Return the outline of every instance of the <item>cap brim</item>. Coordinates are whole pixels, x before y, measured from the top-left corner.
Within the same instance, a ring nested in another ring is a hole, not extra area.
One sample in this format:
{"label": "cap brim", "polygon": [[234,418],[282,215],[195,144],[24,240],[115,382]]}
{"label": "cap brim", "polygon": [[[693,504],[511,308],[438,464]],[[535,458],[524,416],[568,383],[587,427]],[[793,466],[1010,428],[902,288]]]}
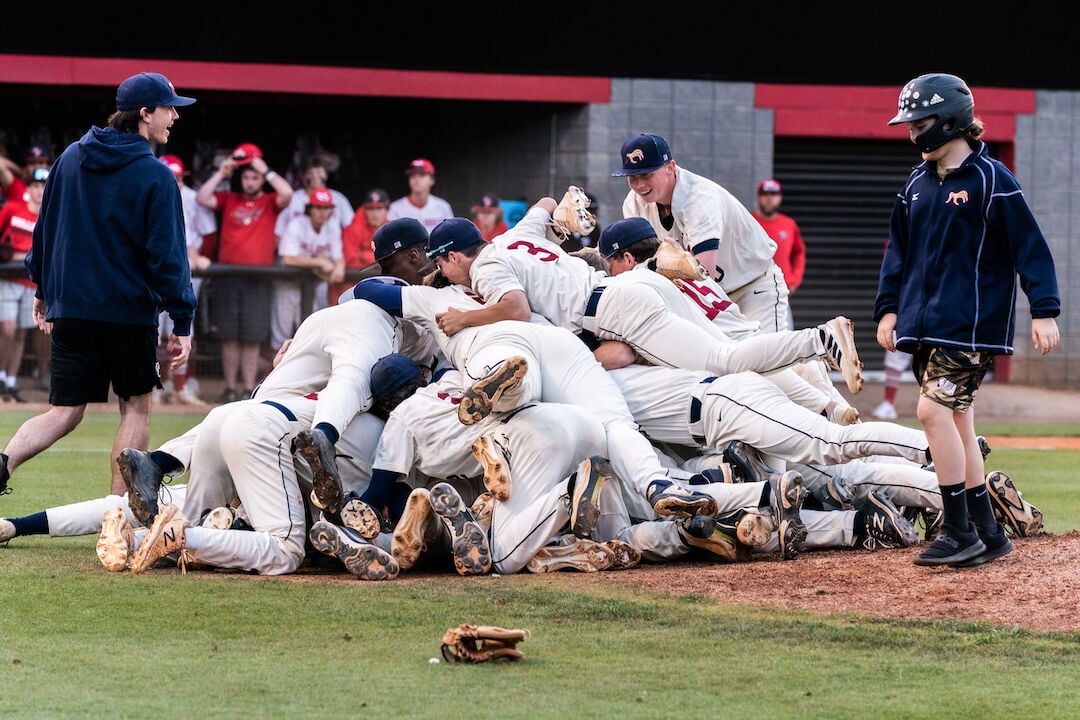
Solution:
{"label": "cap brim", "polygon": [[166,103],[161,103],[161,105],[172,107],[188,106],[195,103],[197,99],[183,96],[178,96],[172,100]]}
{"label": "cap brim", "polygon": [[664,164],[645,168],[634,168],[630,169],[622,168],[611,173],[611,177],[619,177],[632,176],[650,173],[660,169]]}

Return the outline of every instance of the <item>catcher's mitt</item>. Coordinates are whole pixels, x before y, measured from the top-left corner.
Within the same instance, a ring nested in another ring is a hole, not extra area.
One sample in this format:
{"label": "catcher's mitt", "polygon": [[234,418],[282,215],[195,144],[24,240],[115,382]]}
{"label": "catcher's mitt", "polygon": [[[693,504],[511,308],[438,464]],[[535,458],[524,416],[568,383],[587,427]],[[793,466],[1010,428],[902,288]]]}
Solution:
{"label": "catcher's mitt", "polygon": [[672,280],[703,280],[708,277],[708,273],[694,255],[679,246],[672,240],[666,238],[661,240],[658,248],[649,264],[657,272]]}
{"label": "catcher's mitt", "polygon": [[571,185],[566,192],[552,214],[553,222],[555,229],[564,234],[575,232],[583,236],[589,235],[596,228],[597,220],[594,214],[588,210],[591,201],[582,189]]}
{"label": "catcher's mitt", "polygon": [[442,655],[448,662],[479,663],[502,658],[518,660],[523,658],[523,653],[516,648],[517,643],[525,640],[527,636],[526,631],[517,629],[506,629],[494,626],[478,626],[467,624],[462,624],[447,630],[442,639]]}

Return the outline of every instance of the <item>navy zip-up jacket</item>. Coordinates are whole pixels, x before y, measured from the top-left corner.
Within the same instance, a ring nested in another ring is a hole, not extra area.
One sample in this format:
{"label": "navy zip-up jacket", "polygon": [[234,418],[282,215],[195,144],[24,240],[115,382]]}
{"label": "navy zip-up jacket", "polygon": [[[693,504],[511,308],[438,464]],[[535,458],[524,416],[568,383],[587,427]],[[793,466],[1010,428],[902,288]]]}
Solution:
{"label": "navy zip-up jacket", "polygon": [[32,247],[24,263],[37,287],[36,296],[46,302],[46,319],[82,319],[133,325],[157,326],[160,310],[169,312],[177,336],[189,335],[196,306],[188,260],[184,221],[179,190],[171,170],[153,155],[149,141],[143,135],[94,126],[78,141],[68,146],[55,163],[46,182],[41,210],[34,230]]}
{"label": "navy zip-up jacket", "polygon": [[889,312],[897,313],[896,348],[912,353],[920,344],[1011,356],[1013,352],[1017,282],[1028,298],[1033,319],[1059,316],[1060,298],[1052,254],[1014,176],[1001,162],[989,157],[986,145],[980,142],[974,152],[954,171],[941,180],[932,163],[917,164],[895,202],[890,220],[890,234],[881,268],[874,314],[875,322]]}

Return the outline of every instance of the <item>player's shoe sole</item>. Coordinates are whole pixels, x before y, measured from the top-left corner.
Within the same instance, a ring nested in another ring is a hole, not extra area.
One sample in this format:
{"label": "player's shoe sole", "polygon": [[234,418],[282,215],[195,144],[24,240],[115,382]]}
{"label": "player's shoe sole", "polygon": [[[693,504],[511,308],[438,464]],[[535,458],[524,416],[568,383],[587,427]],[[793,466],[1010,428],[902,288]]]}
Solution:
{"label": "player's shoe sole", "polygon": [[802,477],[798,472],[789,471],[770,477],[770,484],[772,488],[771,501],[773,505],[774,518],[777,528],[781,554],[784,560],[793,560],[797,558],[807,534],[807,530],[801,518],[801,508],[807,492],[802,484]]}
{"label": "player's shoe sole", "polygon": [[437,520],[430,502],[430,492],[425,488],[416,488],[409,495],[402,516],[392,534],[391,554],[397,562],[401,571],[412,568],[427,545],[427,537],[434,531]]}
{"label": "player's shoe sole", "polygon": [[340,561],[351,574],[363,580],[380,581],[394,579],[398,574],[400,569],[396,560],[389,554],[379,548],[356,537],[351,536],[348,529],[321,519],[313,524],[309,532],[309,540],[315,549]]}
{"label": "player's shoe sole", "polygon": [[527,360],[521,356],[513,356],[503,361],[493,371],[466,390],[458,407],[458,417],[461,424],[470,425],[479,422],[489,415],[504,393],[522,380],[528,370]]}
{"label": "player's shoe sole", "polygon": [[331,514],[340,512],[343,504],[343,493],[339,475],[337,470],[336,453],[334,447],[320,430],[306,430],[297,434],[294,443],[294,450],[311,468],[313,488],[313,497],[320,508]]}
{"label": "player's shoe sole", "polygon": [[430,502],[434,512],[443,519],[450,531],[452,551],[457,572],[462,575],[480,575],[489,572],[491,568],[491,554],[486,534],[476,521],[470,509],[466,507],[457,491],[447,483],[437,483],[430,491]]}
{"label": "player's shoe sole", "polygon": [[600,515],[598,500],[600,492],[611,476],[612,472],[607,460],[599,456],[593,456],[582,461],[577,470],[574,492],[572,493],[570,520],[572,532],[579,538],[589,538],[595,528]]}
{"label": "player's shoe sole", "polygon": [[120,572],[127,568],[131,557],[134,544],[134,538],[132,529],[121,508],[115,508],[104,513],[101,531],[96,546],[96,553],[105,570],[112,572]]}
{"label": "player's shoe sole", "polygon": [[511,480],[505,456],[493,439],[487,435],[483,435],[474,440],[471,448],[473,454],[481,465],[484,475],[484,485],[486,489],[496,500],[504,502],[509,499],[511,490]]}
{"label": "player's shoe sole", "polygon": [[858,393],[862,390],[863,384],[862,372],[863,366],[859,358],[854,339],[854,328],[851,320],[843,316],[837,316],[823,325],[826,337],[825,342],[827,362],[836,370],[840,371],[851,393]]}
{"label": "player's shoe sole", "polygon": [[992,503],[1002,522],[1016,534],[1022,537],[1030,536],[1039,532],[1043,524],[1043,512],[1025,500],[1013,481],[1007,474],[995,470],[985,477]]}
{"label": "player's shoe sole", "polygon": [[682,517],[690,517],[696,515],[716,516],[718,509],[716,501],[711,496],[684,488],[668,481],[655,481],[649,485],[646,499],[658,515]]}

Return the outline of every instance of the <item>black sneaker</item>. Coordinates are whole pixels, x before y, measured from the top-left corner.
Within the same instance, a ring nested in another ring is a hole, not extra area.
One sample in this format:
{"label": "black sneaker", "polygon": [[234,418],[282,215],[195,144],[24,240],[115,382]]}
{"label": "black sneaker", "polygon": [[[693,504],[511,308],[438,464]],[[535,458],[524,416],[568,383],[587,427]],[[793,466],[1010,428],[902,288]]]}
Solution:
{"label": "black sneaker", "polygon": [[217,400],[217,404],[225,404],[234,402],[240,399],[236,389],[232,388],[226,388],[222,393]]}
{"label": "black sneaker", "polygon": [[7,387],[6,390],[7,395],[10,399],[16,403],[26,403],[27,401],[19,395],[18,388],[16,387]]}
{"label": "black sneaker", "polygon": [[976,534],[972,539],[961,540],[955,537],[944,527],[931,545],[914,559],[914,564],[920,566],[937,566],[961,563],[972,559],[986,551],[986,546]]}
{"label": "black sneaker", "polygon": [[151,457],[149,452],[127,448],[118,453],[117,463],[128,492],[128,504],[134,516],[143,526],[148,528],[152,525],[159,510],[158,497],[164,474]]}
{"label": "black sneaker", "polygon": [[8,485],[8,481],[10,478],[10,474],[8,468],[8,457],[5,453],[0,453],[0,495],[8,494],[12,492]]}
{"label": "black sneaker", "polygon": [[994,536],[988,537],[979,536],[986,548],[984,552],[966,561],[951,564],[951,567],[960,568],[979,566],[1008,554],[1013,550],[1014,546],[1010,539],[1006,536],[1004,526],[998,522],[998,531]]}
{"label": "black sneaker", "polygon": [[570,520],[572,532],[578,538],[590,538],[600,516],[599,495],[605,484],[612,476],[612,471],[606,459],[597,455],[583,461],[577,470],[574,491],[572,495]]}

